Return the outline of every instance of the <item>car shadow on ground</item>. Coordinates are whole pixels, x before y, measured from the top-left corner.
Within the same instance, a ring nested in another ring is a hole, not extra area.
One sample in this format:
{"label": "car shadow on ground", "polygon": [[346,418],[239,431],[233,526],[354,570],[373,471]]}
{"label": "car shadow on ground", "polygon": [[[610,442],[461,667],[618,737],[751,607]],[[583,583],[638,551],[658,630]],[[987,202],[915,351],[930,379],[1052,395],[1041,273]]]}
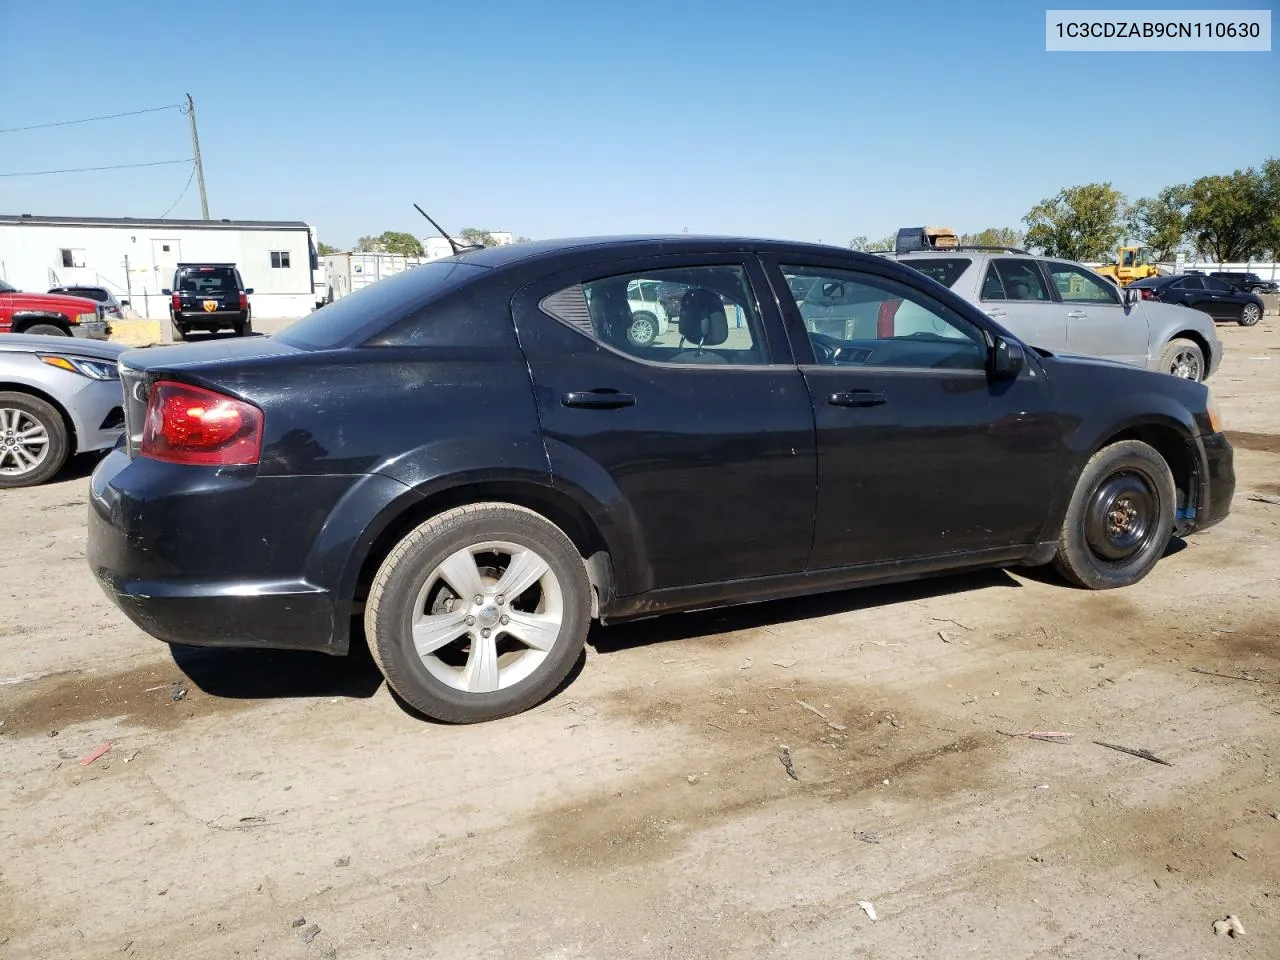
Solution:
{"label": "car shadow on ground", "polygon": [[54,484],[65,482],[79,481],[88,478],[106,455],[106,451],[75,455],[67,460],[61,469],[47,484]]}
{"label": "car shadow on ground", "polygon": [[171,645],[170,649],[175,665],[202,691],[213,696],[234,699],[280,699],[333,697],[370,698],[384,682],[362,639],[352,643],[351,651],[346,657],[306,651],[224,648]]}

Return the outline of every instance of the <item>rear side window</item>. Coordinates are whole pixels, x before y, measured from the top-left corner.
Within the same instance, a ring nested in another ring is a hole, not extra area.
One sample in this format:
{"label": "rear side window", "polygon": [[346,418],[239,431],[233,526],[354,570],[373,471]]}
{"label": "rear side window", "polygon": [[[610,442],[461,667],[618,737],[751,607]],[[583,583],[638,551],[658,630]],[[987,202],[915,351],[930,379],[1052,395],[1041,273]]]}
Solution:
{"label": "rear side window", "polygon": [[198,293],[209,293],[233,291],[240,289],[238,278],[234,269],[227,267],[184,268],[178,273],[177,289],[183,292]]}
{"label": "rear side window", "polygon": [[[988,273],[983,285],[982,299],[1003,299],[1019,301],[1051,301],[1051,297],[1036,263],[1032,260],[1013,258],[998,258],[993,260],[988,268]],[[995,282],[1003,292],[1002,296],[988,295],[988,290],[995,291]],[[991,279],[993,274],[997,277],[997,281]]]}
{"label": "rear side window", "polygon": [[1187,290],[1200,290],[1204,289],[1204,283],[1202,279],[1197,277],[1187,277],[1177,282],[1174,286],[1178,289]]}
{"label": "rear side window", "polygon": [[[301,319],[276,336],[282,342],[306,349],[329,349],[357,342],[386,330],[379,345],[410,345],[431,342],[433,338],[425,328],[433,324],[448,324],[450,316],[459,319],[467,315],[453,310],[431,311],[427,309],[472,280],[490,272],[487,268],[449,260],[423,264],[347,295]],[[507,315],[505,322],[509,328],[510,320]],[[395,323],[393,331],[385,329]]]}
{"label": "rear side window", "polygon": [[950,289],[956,281],[973,262],[967,258],[931,258],[911,259],[900,261]]}

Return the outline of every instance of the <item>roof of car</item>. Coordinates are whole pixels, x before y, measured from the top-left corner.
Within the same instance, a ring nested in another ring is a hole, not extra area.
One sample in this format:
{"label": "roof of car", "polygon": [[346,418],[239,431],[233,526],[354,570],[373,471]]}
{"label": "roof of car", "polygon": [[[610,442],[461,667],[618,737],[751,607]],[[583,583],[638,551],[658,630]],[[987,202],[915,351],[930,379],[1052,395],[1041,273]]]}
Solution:
{"label": "roof of car", "polygon": [[597,248],[604,252],[625,248],[635,248],[637,253],[653,253],[740,250],[771,248],[793,249],[799,247],[825,252],[854,253],[846,247],[788,240],[729,236],[680,234],[676,235],[616,235],[538,240],[463,251],[450,259],[487,267],[498,267],[521,261],[538,259]]}

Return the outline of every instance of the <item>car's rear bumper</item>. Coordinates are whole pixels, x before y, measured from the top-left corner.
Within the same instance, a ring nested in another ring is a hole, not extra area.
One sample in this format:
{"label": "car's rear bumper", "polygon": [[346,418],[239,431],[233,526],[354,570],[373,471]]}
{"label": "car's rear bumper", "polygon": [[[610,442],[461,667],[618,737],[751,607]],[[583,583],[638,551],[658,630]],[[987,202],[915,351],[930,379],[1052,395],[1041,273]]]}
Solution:
{"label": "car's rear bumper", "polygon": [[1201,531],[1219,523],[1229,515],[1236,484],[1233,449],[1223,433],[1214,433],[1199,438],[1201,487],[1200,498],[1190,532]]}
{"label": "car's rear bumper", "polygon": [[209,327],[230,326],[245,322],[247,315],[244,311],[181,311],[174,314],[174,320],[184,326],[191,327]]}

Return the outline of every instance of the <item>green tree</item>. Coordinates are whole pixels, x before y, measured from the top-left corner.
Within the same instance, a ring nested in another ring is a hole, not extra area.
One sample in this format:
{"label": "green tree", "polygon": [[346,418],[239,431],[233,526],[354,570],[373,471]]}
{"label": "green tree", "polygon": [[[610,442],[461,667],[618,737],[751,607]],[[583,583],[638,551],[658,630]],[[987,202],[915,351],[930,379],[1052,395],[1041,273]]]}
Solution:
{"label": "green tree", "polygon": [[318,242],[316,247],[318,256],[327,256],[341,252],[339,248],[323,242]]}
{"label": "green tree", "polygon": [[1262,181],[1263,214],[1261,226],[1262,240],[1264,251],[1273,259],[1280,258],[1280,158],[1269,158],[1263,165],[1261,177]]}
{"label": "green tree", "polygon": [[1045,255],[1080,261],[1094,261],[1106,259],[1112,255],[1124,232],[1125,200],[1123,194],[1113,189],[1110,183],[1096,183],[1070,187],[1034,206],[1022,220],[1027,224],[1026,244],[1043,250]]}
{"label": "green tree", "polygon": [[521,235],[515,238],[514,243],[522,243],[531,242],[531,238]]}
{"label": "green tree", "polygon": [[486,247],[492,247],[497,245],[496,240],[491,236],[490,232],[472,227],[466,227],[460,232],[460,236],[467,244],[480,245]]}
{"label": "green tree", "polygon": [[1130,238],[1151,249],[1154,260],[1170,260],[1183,244],[1187,233],[1187,209],[1189,202],[1189,191],[1185,185],[1176,185],[1163,188],[1155,198],[1140,198],[1129,209],[1126,226],[1126,232]]}
{"label": "green tree", "polygon": [[896,242],[896,234],[877,241],[869,241],[865,235],[860,235],[851,239],[848,244],[849,248],[856,251],[877,251],[894,250]]}
{"label": "green tree", "polygon": [[362,252],[379,252],[396,254],[408,257],[423,257],[425,251],[420,240],[409,233],[396,231],[385,231],[377,237],[367,236],[361,237],[357,243],[356,249]]}
{"label": "green tree", "polygon": [[1199,250],[1209,254],[1220,263],[1246,260],[1261,254],[1267,246],[1267,224],[1272,218],[1266,207],[1267,192],[1263,174],[1251,169],[1226,175],[1215,175],[1198,178],[1188,188],[1187,231]]}
{"label": "green tree", "polygon": [[1012,228],[989,227],[974,234],[960,234],[959,239],[961,246],[976,246],[1007,247],[1020,248],[1025,238],[1022,233]]}

